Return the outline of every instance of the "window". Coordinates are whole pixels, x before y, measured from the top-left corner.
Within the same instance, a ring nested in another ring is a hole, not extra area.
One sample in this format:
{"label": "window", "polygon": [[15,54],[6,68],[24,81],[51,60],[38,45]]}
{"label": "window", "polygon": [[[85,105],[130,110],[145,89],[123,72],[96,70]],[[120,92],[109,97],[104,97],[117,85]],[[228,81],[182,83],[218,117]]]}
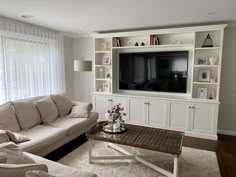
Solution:
{"label": "window", "polygon": [[44,33],[38,33],[38,36],[25,34],[23,35],[17,32],[11,33],[13,32],[5,33],[0,31],[0,104],[11,100],[15,100],[37,96],[41,95],[45,95],[55,93],[59,93],[64,91],[64,63],[62,49],[61,45],[62,41],[62,37],[61,37],[55,33],[55,34],[51,36]]}

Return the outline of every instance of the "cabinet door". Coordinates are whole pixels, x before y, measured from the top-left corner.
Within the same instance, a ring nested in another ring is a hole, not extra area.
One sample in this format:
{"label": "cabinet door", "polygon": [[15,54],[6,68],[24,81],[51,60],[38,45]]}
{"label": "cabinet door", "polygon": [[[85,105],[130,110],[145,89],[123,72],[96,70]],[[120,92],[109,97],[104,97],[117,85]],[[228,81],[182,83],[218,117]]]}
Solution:
{"label": "cabinet door", "polygon": [[129,100],[129,122],[132,123],[136,124],[140,124],[142,125],[146,123],[146,117],[147,119],[146,110],[147,105],[144,103],[146,103],[146,99],[132,98],[130,99]]}
{"label": "cabinet door", "polygon": [[105,114],[108,109],[110,109],[111,105],[110,104],[110,98],[109,96],[95,95],[97,96],[93,96],[93,102],[94,110],[96,113],[97,111],[99,115],[99,119],[104,120],[105,120]]}
{"label": "cabinet door", "polygon": [[194,132],[205,133],[214,133],[213,126],[214,128],[214,123],[216,110],[214,109],[215,107],[215,105],[211,104],[197,103],[192,106],[192,116],[190,130]]}
{"label": "cabinet door", "polygon": [[168,120],[168,126],[173,129],[184,130],[188,130],[189,128],[189,127],[190,111],[189,104],[184,102],[176,102],[172,101],[174,102],[169,102],[169,110],[168,115],[169,113]]}
{"label": "cabinet door", "polygon": [[148,102],[148,124],[152,126],[161,127],[166,127],[167,111],[167,102],[162,100],[155,100],[149,99]]}

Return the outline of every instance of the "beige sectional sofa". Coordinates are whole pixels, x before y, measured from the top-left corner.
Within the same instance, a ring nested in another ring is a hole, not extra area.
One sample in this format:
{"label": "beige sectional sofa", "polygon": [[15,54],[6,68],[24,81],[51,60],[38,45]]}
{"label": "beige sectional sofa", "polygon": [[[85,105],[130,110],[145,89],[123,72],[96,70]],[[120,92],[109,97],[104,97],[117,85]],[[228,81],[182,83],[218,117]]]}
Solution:
{"label": "beige sectional sofa", "polygon": [[[88,117],[75,117],[75,111],[71,118],[71,112],[77,107],[76,111],[86,105],[89,111],[93,108],[88,103],[78,102],[73,102],[63,95],[52,95],[48,96],[38,97],[22,100],[10,102],[0,106],[0,130],[7,130],[6,132],[16,132],[21,135],[22,135],[31,140],[18,143],[15,142],[17,146],[34,159],[38,163],[45,163],[48,167],[49,173],[54,175],[61,174],[58,176],[69,177],[77,176],[80,177],[95,177],[96,175],[91,173],[85,172],[47,160],[38,156],[43,156],[49,153],[70,141],[86,132],[95,125],[98,119],[98,113],[94,112],[87,113],[77,114],[80,115],[88,115]],[[0,136],[0,143],[2,141]]]}
{"label": "beige sectional sofa", "polygon": [[[28,152],[38,155],[43,156],[49,153],[84,133],[96,124],[98,118],[98,114],[94,112],[91,112],[88,118],[69,118],[70,111],[69,108],[75,105],[83,105],[83,102],[72,102],[66,97],[62,95],[54,95],[50,97],[59,97],[59,104],[61,104],[62,108],[57,108],[59,112],[67,106],[69,111],[66,115],[60,116],[58,114],[56,119],[52,122],[48,123],[43,123],[40,112],[37,107],[37,102],[51,96],[40,97],[36,97],[28,99],[10,102],[9,102],[4,105],[0,106],[0,129],[14,131],[12,132],[17,132],[26,136],[31,140],[17,144],[20,148]],[[67,104],[71,104],[70,106]]]}

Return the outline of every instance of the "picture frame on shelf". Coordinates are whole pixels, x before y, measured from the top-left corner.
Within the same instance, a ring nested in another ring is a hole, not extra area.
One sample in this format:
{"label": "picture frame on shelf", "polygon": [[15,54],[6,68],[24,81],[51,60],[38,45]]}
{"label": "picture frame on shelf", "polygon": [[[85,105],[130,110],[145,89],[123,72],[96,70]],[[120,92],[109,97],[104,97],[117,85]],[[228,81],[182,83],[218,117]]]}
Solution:
{"label": "picture frame on shelf", "polygon": [[103,60],[102,64],[105,65],[111,65],[111,57],[108,55],[104,55],[103,58]]}
{"label": "picture frame on shelf", "polygon": [[111,71],[109,68],[106,68],[105,77],[107,79],[111,79],[112,76]]}
{"label": "picture frame on shelf", "polygon": [[208,58],[198,58],[197,60],[197,64],[200,65],[209,65],[209,61]]}
{"label": "picture frame on shelf", "polygon": [[210,82],[210,70],[199,70],[198,77],[198,81],[201,82]]}
{"label": "picture frame on shelf", "polygon": [[110,84],[105,82],[104,84],[103,82],[103,92],[110,92]]}
{"label": "picture frame on shelf", "polygon": [[207,99],[207,95],[208,89],[207,88],[203,88],[199,87],[197,90],[197,98],[203,99]]}

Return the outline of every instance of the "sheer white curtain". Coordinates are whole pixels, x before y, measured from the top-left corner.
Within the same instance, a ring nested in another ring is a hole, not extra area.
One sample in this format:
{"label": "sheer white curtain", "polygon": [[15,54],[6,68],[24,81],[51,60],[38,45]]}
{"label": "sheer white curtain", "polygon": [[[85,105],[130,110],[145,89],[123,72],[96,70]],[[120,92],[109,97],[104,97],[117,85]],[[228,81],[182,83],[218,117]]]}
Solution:
{"label": "sheer white curtain", "polygon": [[65,88],[64,71],[63,42],[63,36],[57,32],[48,30],[43,28],[21,23],[14,21],[0,18],[0,104],[11,100],[15,100],[47,94],[63,92]]}

